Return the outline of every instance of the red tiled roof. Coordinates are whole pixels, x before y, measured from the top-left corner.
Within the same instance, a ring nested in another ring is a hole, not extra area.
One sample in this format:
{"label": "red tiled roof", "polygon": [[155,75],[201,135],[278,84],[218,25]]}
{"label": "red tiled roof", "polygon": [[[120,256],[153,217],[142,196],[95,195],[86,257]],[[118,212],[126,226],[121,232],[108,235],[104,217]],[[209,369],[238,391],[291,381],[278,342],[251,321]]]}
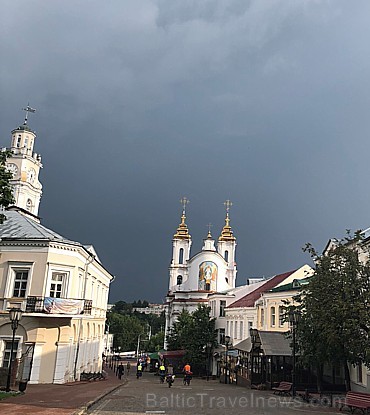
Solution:
{"label": "red tiled roof", "polygon": [[262,285],[252,292],[246,295],[230,305],[226,308],[250,307],[254,307],[255,303],[261,296],[265,292],[275,287],[282,282],[288,277],[292,274],[298,270],[294,270],[292,271],[277,275],[269,279]]}

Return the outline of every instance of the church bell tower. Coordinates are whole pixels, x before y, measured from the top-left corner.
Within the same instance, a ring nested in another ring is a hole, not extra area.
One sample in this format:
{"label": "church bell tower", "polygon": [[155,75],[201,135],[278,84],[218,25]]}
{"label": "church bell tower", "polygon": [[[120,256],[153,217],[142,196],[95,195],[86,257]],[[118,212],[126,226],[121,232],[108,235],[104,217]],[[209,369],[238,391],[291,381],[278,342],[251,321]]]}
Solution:
{"label": "church bell tower", "polygon": [[225,224],[221,232],[221,234],[218,240],[218,246],[217,246],[219,254],[224,258],[227,263],[227,274],[228,282],[231,287],[235,288],[236,279],[236,275],[237,271],[235,259],[236,247],[236,238],[233,233],[232,229],[230,225],[230,218],[229,213],[232,202],[228,199],[224,204],[226,208],[226,213]]}
{"label": "church bell tower", "polygon": [[170,277],[169,280],[169,292],[180,291],[184,282],[188,279],[188,262],[190,255],[190,250],[192,242],[186,222],[186,206],[190,201],[184,196],[180,201],[183,207],[181,221],[173,238],[173,248],[172,259],[169,270]]}
{"label": "church bell tower", "polygon": [[15,206],[23,209],[29,212],[33,215],[38,216],[38,211],[42,193],[42,186],[39,180],[39,172],[42,167],[41,160],[41,156],[33,151],[36,137],[35,133],[28,125],[28,114],[36,111],[28,105],[24,109],[26,112],[24,124],[16,128],[11,132],[11,143],[10,150],[12,154],[7,158],[7,169],[14,175],[10,182],[13,187],[13,193],[15,200]]}

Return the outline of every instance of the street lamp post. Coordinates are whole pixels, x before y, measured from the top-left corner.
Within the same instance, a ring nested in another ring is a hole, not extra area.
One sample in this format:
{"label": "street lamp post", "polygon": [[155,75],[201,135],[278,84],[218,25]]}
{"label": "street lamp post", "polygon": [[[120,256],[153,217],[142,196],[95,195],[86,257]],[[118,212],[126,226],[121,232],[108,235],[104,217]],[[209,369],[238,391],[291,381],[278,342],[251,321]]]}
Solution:
{"label": "street lamp post", "polygon": [[299,313],[295,310],[290,310],[288,314],[290,325],[291,323],[292,331],[292,354],[293,360],[292,381],[292,396],[295,397],[296,395],[296,328],[298,323],[299,317]]}
{"label": "street lamp post", "polygon": [[11,372],[12,372],[13,356],[14,349],[15,335],[18,325],[22,315],[22,310],[18,308],[11,308],[9,311],[9,317],[11,322],[12,332],[11,352],[10,353],[9,366],[7,380],[6,388],[6,392],[10,392]]}
{"label": "street lamp post", "polygon": [[231,340],[230,336],[225,336],[225,344],[226,348],[225,357],[226,362],[225,363],[225,372],[226,370],[225,377],[225,384],[229,383],[228,376],[229,378],[229,373],[228,356],[228,352],[230,341]]}
{"label": "street lamp post", "polygon": [[250,377],[251,387],[253,383],[254,365],[254,356],[255,346],[257,339],[258,333],[258,329],[252,328],[250,330],[251,341],[252,345],[251,354],[251,375]]}

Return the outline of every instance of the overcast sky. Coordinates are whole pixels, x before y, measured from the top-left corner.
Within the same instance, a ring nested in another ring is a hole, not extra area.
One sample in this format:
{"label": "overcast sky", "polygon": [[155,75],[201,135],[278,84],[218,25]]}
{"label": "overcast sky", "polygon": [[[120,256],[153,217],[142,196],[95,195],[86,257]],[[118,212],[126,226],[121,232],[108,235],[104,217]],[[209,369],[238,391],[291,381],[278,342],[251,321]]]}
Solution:
{"label": "overcast sky", "polygon": [[300,248],[308,241],[321,251],[330,237],[342,237],[347,229],[369,228],[370,126],[370,2],[332,0],[151,0],[81,1],[1,0],[0,29],[0,124],[1,146],[10,145],[10,130],[23,123],[24,113],[20,110],[28,103],[38,111],[30,116],[29,124],[38,134],[35,150],[42,154],[44,167],[40,179],[44,186],[40,212],[43,224],[70,239],[94,245],[104,265],[117,277],[111,288],[110,301],[144,299],[161,303],[166,294],[173,236],[180,220],[182,195],[189,197],[187,220],[193,240],[192,255],[199,251],[210,221],[214,236],[218,237],[224,222],[224,200],[232,199],[231,222],[237,241],[238,285],[244,284],[247,277],[269,276],[294,269],[311,260]]}

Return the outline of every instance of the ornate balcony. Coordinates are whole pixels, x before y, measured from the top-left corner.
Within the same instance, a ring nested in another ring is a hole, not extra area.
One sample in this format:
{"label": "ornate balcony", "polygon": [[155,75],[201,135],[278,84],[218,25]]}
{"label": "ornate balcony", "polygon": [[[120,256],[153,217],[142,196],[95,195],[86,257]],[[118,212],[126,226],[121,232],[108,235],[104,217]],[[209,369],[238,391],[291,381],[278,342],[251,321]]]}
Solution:
{"label": "ornate balcony", "polygon": [[57,315],[57,314],[78,315],[84,314],[87,315],[91,315],[92,309],[92,300],[75,299],[67,298],[41,297],[42,296],[27,296],[26,308],[25,313],[41,313]]}

